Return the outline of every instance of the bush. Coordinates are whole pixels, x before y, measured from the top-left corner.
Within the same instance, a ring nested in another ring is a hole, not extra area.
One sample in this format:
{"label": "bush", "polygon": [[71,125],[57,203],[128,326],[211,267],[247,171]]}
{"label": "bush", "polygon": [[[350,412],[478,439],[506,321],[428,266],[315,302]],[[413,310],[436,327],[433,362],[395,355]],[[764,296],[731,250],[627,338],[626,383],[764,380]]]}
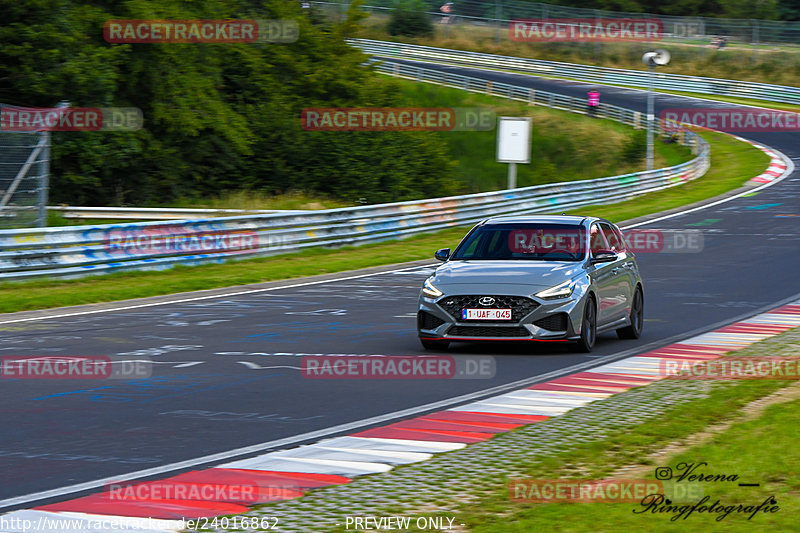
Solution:
{"label": "bush", "polygon": [[429,17],[425,12],[424,5],[418,0],[400,2],[392,12],[390,20],[386,29],[390,35],[415,36],[428,36],[433,35],[434,29]]}
{"label": "bush", "polygon": [[624,162],[631,163],[635,163],[640,161],[646,157],[646,131],[638,130],[625,145],[622,152],[621,158]]}

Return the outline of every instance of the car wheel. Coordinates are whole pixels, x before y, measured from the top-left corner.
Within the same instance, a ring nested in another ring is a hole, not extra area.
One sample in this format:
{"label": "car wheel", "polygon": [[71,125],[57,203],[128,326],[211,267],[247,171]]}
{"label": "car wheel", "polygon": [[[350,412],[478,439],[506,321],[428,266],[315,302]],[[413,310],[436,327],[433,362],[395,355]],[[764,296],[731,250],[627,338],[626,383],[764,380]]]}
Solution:
{"label": "car wheel", "polygon": [[634,297],[629,318],[630,325],[616,330],[617,334],[620,339],[637,339],[640,337],[643,327],[643,294],[641,288],[637,287]]}
{"label": "car wheel", "polygon": [[423,347],[427,350],[446,350],[449,346],[450,342],[446,340],[440,340],[422,339],[421,337],[420,341]]}
{"label": "car wheel", "polygon": [[582,353],[587,353],[592,351],[596,340],[597,330],[597,325],[596,306],[594,298],[588,297],[584,309],[581,327],[581,335],[573,347],[575,351]]}

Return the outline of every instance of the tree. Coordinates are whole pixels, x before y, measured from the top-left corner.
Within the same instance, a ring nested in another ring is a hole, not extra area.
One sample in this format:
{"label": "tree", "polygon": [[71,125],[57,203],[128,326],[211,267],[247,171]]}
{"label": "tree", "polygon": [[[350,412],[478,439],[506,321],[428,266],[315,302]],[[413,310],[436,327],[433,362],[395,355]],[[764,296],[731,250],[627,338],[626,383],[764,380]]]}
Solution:
{"label": "tree", "polygon": [[432,35],[434,31],[429,15],[425,11],[425,7],[421,0],[398,0],[393,11],[391,12],[390,19],[387,26],[387,30],[391,35],[416,36],[423,36]]}
{"label": "tree", "polygon": [[[136,132],[59,132],[52,134],[52,201],[91,205],[164,203],[179,197],[208,196],[225,190],[252,189],[279,192],[302,187],[351,199],[365,197],[371,200],[420,198],[437,189],[448,191],[448,160],[440,142],[434,136],[372,133],[305,132],[300,127],[300,112],[306,107],[391,106],[397,101],[391,83],[378,78],[365,63],[367,56],[344,41],[355,34],[361,13],[359,0],[353,2],[344,21],[328,28],[316,26],[302,13],[299,3],[281,1],[213,0],[192,4],[179,0],[133,0],[123,3],[81,0],[28,1],[0,0],[0,41],[0,101],[21,106],[48,107],[67,99],[73,106],[136,107],[142,110],[145,128]],[[110,44],[103,39],[103,23],[111,19],[296,19],[300,29],[298,42],[283,44]]]}

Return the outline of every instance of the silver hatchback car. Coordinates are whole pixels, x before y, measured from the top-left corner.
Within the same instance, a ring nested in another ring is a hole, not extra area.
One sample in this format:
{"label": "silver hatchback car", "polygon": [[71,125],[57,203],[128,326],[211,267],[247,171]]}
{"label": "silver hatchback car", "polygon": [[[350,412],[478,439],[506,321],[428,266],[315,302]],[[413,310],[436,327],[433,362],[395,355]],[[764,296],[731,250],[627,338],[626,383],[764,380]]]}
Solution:
{"label": "silver hatchback car", "polygon": [[452,253],[447,249],[437,250],[435,257],[444,262],[424,283],[419,297],[418,316],[418,334],[425,349],[445,349],[454,341],[514,341],[569,342],[576,351],[590,352],[599,333],[615,329],[620,338],[635,339],[641,335],[643,323],[643,284],[634,254],[626,248],[625,240],[618,227],[606,220],[594,217],[566,216],[506,216],[487,219],[472,228]]}

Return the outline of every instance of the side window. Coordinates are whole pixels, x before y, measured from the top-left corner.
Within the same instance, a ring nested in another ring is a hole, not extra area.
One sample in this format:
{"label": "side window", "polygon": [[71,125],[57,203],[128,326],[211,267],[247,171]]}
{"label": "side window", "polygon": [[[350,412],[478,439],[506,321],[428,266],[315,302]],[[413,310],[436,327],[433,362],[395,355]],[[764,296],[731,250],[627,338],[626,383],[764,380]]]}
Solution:
{"label": "side window", "polygon": [[478,244],[481,238],[473,236],[472,240],[468,244],[468,245],[463,252],[459,252],[459,255],[465,259],[472,258],[475,254]]}
{"label": "side window", "polygon": [[599,227],[598,224],[592,224],[590,231],[590,249],[592,254],[596,253],[600,250],[609,249],[608,244]]}
{"label": "side window", "polygon": [[601,222],[600,226],[609,246],[608,249],[617,253],[621,253],[624,249],[624,245],[619,238],[610,225]]}
{"label": "side window", "polygon": [[614,226],[612,226],[612,228],[620,243],[621,243],[622,249],[621,251],[627,251],[627,241],[626,241],[624,236],[621,232],[618,227]]}

